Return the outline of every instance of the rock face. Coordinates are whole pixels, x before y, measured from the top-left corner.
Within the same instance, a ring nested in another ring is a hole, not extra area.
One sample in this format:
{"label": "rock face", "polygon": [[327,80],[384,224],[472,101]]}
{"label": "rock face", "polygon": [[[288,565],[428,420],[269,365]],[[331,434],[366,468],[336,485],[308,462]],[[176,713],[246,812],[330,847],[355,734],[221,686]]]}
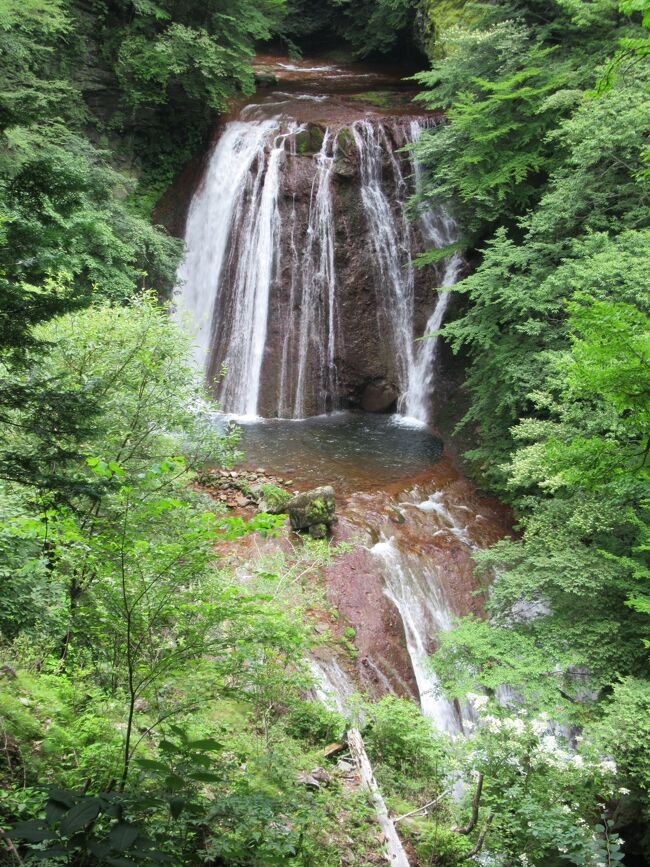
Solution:
{"label": "rock face", "polygon": [[[201,216],[200,225],[212,215],[216,222],[232,220],[219,286],[208,287],[215,300],[206,363],[207,378],[226,411],[270,417],[301,418],[347,408],[376,412],[394,411],[399,396],[405,393],[418,337],[423,334],[438,297],[431,289],[443,283],[444,263],[414,269],[412,259],[431,244],[431,222],[444,234],[444,222],[437,215],[428,221],[407,218],[407,200],[414,191],[413,165],[405,147],[422,127],[417,119],[404,115],[347,124],[337,120],[305,123],[298,132],[283,137],[273,133],[250,164],[230,212],[222,214],[223,201],[209,199],[209,171],[198,186],[194,207]],[[242,300],[246,287],[261,285],[261,270],[265,289],[266,322],[249,323],[246,312],[259,307]],[[256,246],[258,237],[272,241],[273,251],[264,268],[259,264],[268,246]],[[249,224],[265,209],[264,232],[251,230]],[[272,208],[265,185],[271,169],[275,172]],[[186,285],[196,282],[195,293],[207,285],[205,280],[188,272]],[[256,407],[240,406],[243,396],[252,394],[255,383]],[[224,364],[230,372],[220,375]]]}
{"label": "rock face", "polygon": [[324,538],[335,519],[335,496],[333,488],[329,486],[324,486],[300,494],[294,497],[285,505],[284,509],[289,516],[292,529],[296,531],[308,531],[313,538]]}

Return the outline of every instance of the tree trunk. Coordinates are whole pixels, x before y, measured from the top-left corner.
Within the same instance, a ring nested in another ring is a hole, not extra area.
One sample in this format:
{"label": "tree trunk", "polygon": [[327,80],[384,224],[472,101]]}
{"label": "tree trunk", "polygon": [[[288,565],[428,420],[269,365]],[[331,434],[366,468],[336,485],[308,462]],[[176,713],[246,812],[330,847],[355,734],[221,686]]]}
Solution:
{"label": "tree trunk", "polygon": [[394,867],[410,867],[408,859],[394,825],[388,814],[388,811],[374,776],[370,762],[367,755],[359,729],[353,728],[348,731],[347,738],[350,752],[358,771],[362,784],[368,791],[377,815],[377,819],[385,838],[384,847],[390,864]]}

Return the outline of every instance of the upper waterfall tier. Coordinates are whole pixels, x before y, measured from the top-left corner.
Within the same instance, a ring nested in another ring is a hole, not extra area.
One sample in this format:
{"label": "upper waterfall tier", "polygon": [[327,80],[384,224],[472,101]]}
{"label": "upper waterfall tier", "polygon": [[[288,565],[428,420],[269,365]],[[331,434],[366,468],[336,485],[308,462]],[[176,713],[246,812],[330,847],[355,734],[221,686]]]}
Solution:
{"label": "upper waterfall tier", "polygon": [[194,323],[196,356],[224,410],[237,415],[300,418],[354,405],[370,411],[391,410],[428,422],[438,341],[417,339],[441,326],[450,293],[430,290],[451,287],[462,267],[458,257],[418,271],[412,259],[425,249],[454,243],[456,224],[439,209],[410,214],[407,203],[419,184],[419,169],[409,148],[432,119],[359,107],[348,94],[343,112],[340,95],[271,91],[240,109],[239,116],[223,125],[189,209],[185,235],[187,254],[178,272],[177,307]]}

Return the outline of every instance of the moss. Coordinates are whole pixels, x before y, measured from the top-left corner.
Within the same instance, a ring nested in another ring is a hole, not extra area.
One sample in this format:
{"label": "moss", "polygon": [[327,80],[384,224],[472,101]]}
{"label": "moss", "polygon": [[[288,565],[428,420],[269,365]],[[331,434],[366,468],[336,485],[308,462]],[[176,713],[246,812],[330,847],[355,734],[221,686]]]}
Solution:
{"label": "moss", "polygon": [[281,488],[268,484],[264,484],[261,488],[262,498],[272,512],[277,512],[284,508],[291,498],[291,494]]}
{"label": "moss", "polygon": [[322,146],[324,135],[324,130],[319,126],[310,124],[307,128],[299,132],[295,138],[296,149],[299,154],[304,155],[312,155],[319,152]]}
{"label": "moss", "polygon": [[375,107],[389,109],[403,103],[403,95],[388,91],[368,91],[362,93],[349,95],[349,99],[375,106]]}
{"label": "moss", "polygon": [[349,127],[344,127],[340,129],[337,135],[337,141],[338,147],[346,152],[348,152],[353,143],[353,135]]}

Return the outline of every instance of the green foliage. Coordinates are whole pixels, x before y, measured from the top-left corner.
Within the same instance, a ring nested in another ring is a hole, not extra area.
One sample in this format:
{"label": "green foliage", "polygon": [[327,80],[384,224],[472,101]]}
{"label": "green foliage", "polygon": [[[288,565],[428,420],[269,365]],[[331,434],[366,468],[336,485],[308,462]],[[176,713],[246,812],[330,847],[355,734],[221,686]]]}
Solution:
{"label": "green foliage", "polygon": [[201,8],[188,4],[179,4],[165,0],[156,4],[138,4],[132,19],[128,14],[129,4],[124,3],[122,25],[117,31],[111,21],[111,39],[115,49],[115,71],[126,98],[132,105],[159,104],[168,100],[175,89],[180,89],[191,102],[204,103],[214,109],[223,110],[231,97],[240,92],[249,93],[253,91],[251,60],[254,42],[267,39],[271,36],[284,7],[284,0],[212,2]]}
{"label": "green foliage", "polygon": [[292,45],[295,41],[300,45],[319,42],[334,45],[342,43],[359,59],[367,57],[395,53],[403,46],[412,44],[414,24],[419,5],[418,0],[326,0],[318,5],[305,0],[288,0],[283,32]]}
{"label": "green foliage", "polygon": [[371,756],[379,762],[400,772],[407,772],[434,780],[441,775],[441,768],[445,750],[442,739],[434,730],[430,721],[423,717],[419,708],[410,701],[388,695],[368,708],[368,729],[364,736]]}
{"label": "green foliage", "polygon": [[284,507],[289,501],[292,495],[287,491],[274,485],[264,484],[261,489],[261,493],[264,501],[267,505],[272,513],[279,513],[283,511]]}
{"label": "green foliage", "polygon": [[[422,195],[445,203],[457,216],[476,267],[456,288],[464,302],[459,318],[442,331],[454,351],[468,361],[466,382],[472,401],[462,423],[473,446],[467,456],[476,475],[514,507],[517,535],[475,555],[479,573],[491,586],[485,597],[489,620],[465,619],[443,638],[434,663],[446,692],[460,700],[477,685],[491,695],[516,695],[529,714],[541,709],[555,720],[586,726],[586,742],[619,760],[622,780],[636,799],[623,819],[648,810],[643,766],[633,720],[643,715],[648,669],[649,560],[648,483],[650,321],[647,288],[650,278],[647,143],[649,133],[646,2],[507,0],[466,9],[461,26],[448,27],[430,71],[419,74],[426,106],[446,112],[447,120],[424,135],[419,149],[429,171]],[[552,857],[549,847],[553,836],[578,840],[551,804],[543,817],[513,817],[488,834],[487,847],[503,846],[508,858],[528,857],[533,864],[561,856],[572,863],[617,862],[622,858],[614,813],[602,806],[591,853],[581,845]],[[520,809],[534,813],[540,808],[523,800],[518,781],[511,781]],[[499,742],[497,729],[485,737],[487,754]],[[512,808],[500,800],[493,821]]]}
{"label": "green foliage", "polygon": [[485,845],[508,861],[517,859],[524,863],[539,864],[557,860],[576,865],[592,865],[603,859],[604,852],[609,849],[614,856],[609,863],[616,863],[622,855],[616,835],[598,822],[597,804],[603,804],[614,794],[616,766],[611,760],[604,760],[592,746],[584,744],[579,751],[573,751],[560,735],[553,733],[548,715],[533,717],[526,713],[506,713],[500,708],[489,710],[486,696],[470,696],[480,721],[469,733],[466,743],[461,745],[460,768],[469,785],[461,811],[470,814],[469,799],[478,796],[479,809],[478,826],[491,817]]}
{"label": "green foliage", "polygon": [[328,709],[319,701],[304,701],[290,709],[285,721],[287,732],[294,737],[301,738],[316,745],[334,741],[341,737],[345,726],[345,722],[341,715]]}
{"label": "green foliage", "polygon": [[650,790],[650,758],[648,754],[647,745],[650,734],[648,722],[650,718],[650,687],[646,679],[628,678],[614,685],[611,697],[605,704],[603,717],[594,726],[594,736],[605,752],[614,758],[619,768],[622,780],[631,788],[644,804],[645,814],[648,815],[648,794]]}

